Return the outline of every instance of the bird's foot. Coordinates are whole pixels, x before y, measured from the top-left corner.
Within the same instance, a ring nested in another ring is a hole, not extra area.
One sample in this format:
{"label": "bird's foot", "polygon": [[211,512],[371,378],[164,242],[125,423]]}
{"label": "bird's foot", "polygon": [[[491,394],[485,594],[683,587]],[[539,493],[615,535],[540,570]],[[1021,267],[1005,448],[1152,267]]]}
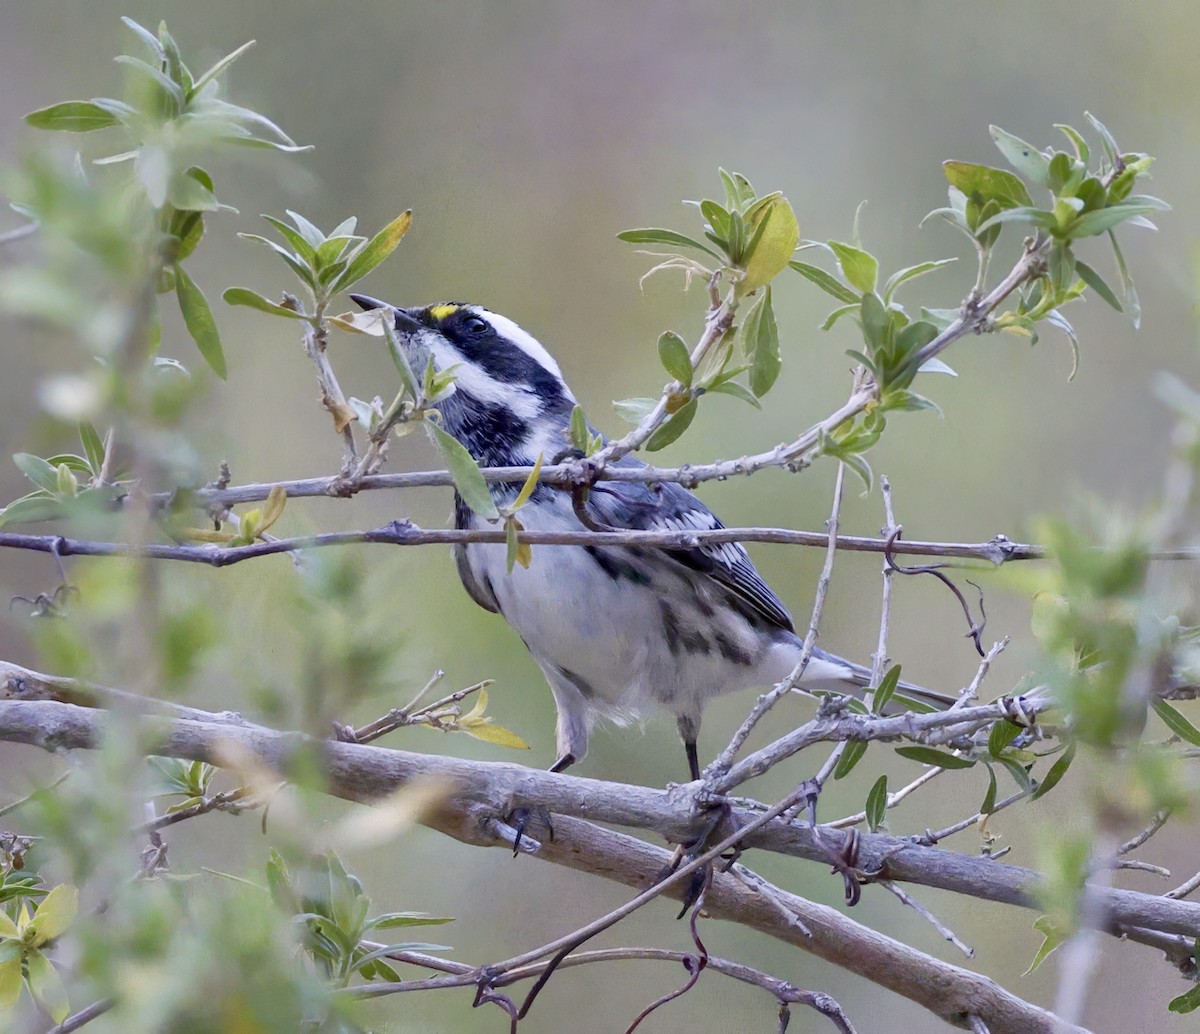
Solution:
{"label": "bird's foot", "polygon": [[520,852],[535,853],[542,847],[539,840],[530,835],[531,825],[535,832],[544,827],[547,839],[552,841],[554,837],[552,815],[546,808],[540,807],[518,807],[513,809],[505,816],[498,832],[502,839],[511,844],[514,857]]}

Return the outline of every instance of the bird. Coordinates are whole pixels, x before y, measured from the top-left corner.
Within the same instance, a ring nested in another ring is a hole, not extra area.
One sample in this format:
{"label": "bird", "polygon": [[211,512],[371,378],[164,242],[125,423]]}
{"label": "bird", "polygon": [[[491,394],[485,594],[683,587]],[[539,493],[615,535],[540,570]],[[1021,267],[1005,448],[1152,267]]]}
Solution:
{"label": "bird", "polygon": [[[778,684],[795,669],[803,648],[787,608],[762,578],[741,543],[702,541],[692,545],[667,548],[588,545],[549,546],[536,549],[528,566],[509,565],[505,543],[459,542],[452,547],[457,571],[468,594],[481,608],[502,615],[523,641],[547,680],[556,706],[556,759],[549,771],[560,772],[583,760],[598,719],[626,725],[660,709],[674,714],[693,782],[701,777],[697,741],[704,704],[717,694]],[[452,372],[454,391],[436,403],[442,429],[463,445],[480,466],[533,466],[541,457],[550,464],[583,455],[571,445],[566,431],[577,403],[554,357],[533,335],[509,318],[475,303],[445,302],[405,309],[359,293],[350,296],[363,310],[383,310],[412,368]],[[600,480],[588,491],[585,515],[592,525],[620,529],[695,532],[724,527],[698,496],[676,483]],[[540,482],[519,512],[520,525],[529,531],[584,530],[570,491]],[[861,695],[871,678],[866,668],[817,647],[797,685],[802,688]],[[454,523],[459,530],[489,527],[455,492]],[[954,699],[904,682],[901,691],[942,709]],[[489,487],[496,506],[513,503],[522,486],[494,481]],[[626,454],[612,465],[626,470],[646,467],[641,459]]]}

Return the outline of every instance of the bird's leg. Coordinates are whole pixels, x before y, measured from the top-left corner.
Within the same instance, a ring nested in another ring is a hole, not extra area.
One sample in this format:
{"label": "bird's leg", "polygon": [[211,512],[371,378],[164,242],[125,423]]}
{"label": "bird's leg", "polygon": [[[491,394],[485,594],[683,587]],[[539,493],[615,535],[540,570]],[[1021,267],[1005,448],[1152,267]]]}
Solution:
{"label": "bird's leg", "polygon": [[700,768],[698,759],[697,742],[699,723],[699,719],[688,715],[677,715],[677,728],[684,747],[689,767],[691,781],[697,781],[700,777]]}
{"label": "bird's leg", "polygon": [[[535,815],[543,822],[547,829],[550,839],[554,840],[554,829],[551,813],[544,807],[529,808],[519,807],[514,809],[505,816],[505,820],[515,831],[513,846],[514,858],[519,852],[520,846],[530,819]],[[555,773],[563,772],[577,761],[572,753],[566,752],[551,765],[548,771]]]}

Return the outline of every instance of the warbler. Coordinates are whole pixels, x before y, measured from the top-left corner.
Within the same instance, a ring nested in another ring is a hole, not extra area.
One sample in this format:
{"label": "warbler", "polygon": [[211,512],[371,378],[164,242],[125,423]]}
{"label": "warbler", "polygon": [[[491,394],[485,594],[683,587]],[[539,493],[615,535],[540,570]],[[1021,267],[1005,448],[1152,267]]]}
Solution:
{"label": "warbler", "polygon": [[[600,717],[623,725],[659,708],[674,714],[693,781],[701,776],[696,742],[704,703],[714,696],[748,687],[776,685],[794,670],[803,648],[786,607],[765,582],[740,544],[702,541],[693,547],[549,546],[535,549],[530,566],[508,565],[505,543],[457,543],[453,554],[462,583],[477,605],[503,616],[522,639],[547,679],[557,708],[557,757],[550,771],[562,771],[585,758],[593,728]],[[437,403],[443,429],[460,442],[481,466],[532,466],[541,455],[548,464],[573,456],[566,433],[576,401],[553,357],[534,337],[509,318],[475,304],[447,303],[405,309],[355,293],[358,306],[391,314],[398,340],[414,369],[453,370],[454,392]],[[704,531],[724,526],[692,492],[676,484],[599,480],[588,493],[585,511],[592,524],[619,529]],[[543,531],[584,530],[569,491],[539,483],[518,516],[524,529]],[[870,682],[868,669],[816,648],[798,686],[858,694]],[[455,528],[476,529],[491,526],[455,495]],[[522,486],[494,481],[489,487],[496,506],[512,503]],[[904,692],[945,708],[953,699],[905,683]],[[626,469],[646,466],[628,454],[614,465]]]}

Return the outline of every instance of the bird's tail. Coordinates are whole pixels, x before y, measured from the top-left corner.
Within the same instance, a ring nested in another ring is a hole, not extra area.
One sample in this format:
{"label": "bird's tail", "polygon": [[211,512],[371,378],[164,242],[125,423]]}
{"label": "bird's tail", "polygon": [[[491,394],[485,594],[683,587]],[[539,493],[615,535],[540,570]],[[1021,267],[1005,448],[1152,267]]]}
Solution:
{"label": "bird's tail", "polygon": [[[861,690],[870,685],[871,673],[870,669],[816,647],[809,668],[818,668],[813,673],[817,678],[802,677],[800,685],[806,688],[829,690],[861,696]],[[956,698],[917,685],[900,679],[895,693],[885,709],[886,714],[900,713],[907,710],[923,711],[930,710],[946,710],[956,702]]]}

